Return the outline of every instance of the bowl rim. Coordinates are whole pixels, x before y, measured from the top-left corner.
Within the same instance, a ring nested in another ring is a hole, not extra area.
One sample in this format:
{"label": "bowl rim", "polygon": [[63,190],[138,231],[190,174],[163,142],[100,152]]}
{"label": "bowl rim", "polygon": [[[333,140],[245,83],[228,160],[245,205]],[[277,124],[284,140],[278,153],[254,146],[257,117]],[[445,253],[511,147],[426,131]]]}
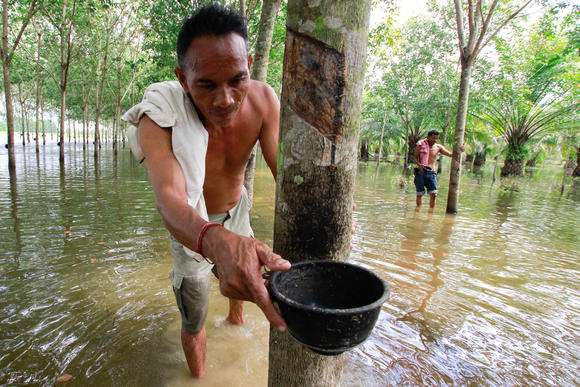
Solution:
{"label": "bowl rim", "polygon": [[361,265],[348,262],[333,260],[309,260],[296,263],[292,263],[292,268],[308,265],[319,264],[327,264],[353,267],[359,270],[365,271],[382,283],[384,290],[382,295],[375,302],[360,307],[352,308],[323,308],[315,306],[307,305],[297,302],[280,293],[276,288],[275,283],[276,279],[287,271],[273,271],[269,281],[268,289],[273,302],[282,303],[301,310],[309,312],[322,312],[343,315],[361,313],[365,313],[380,307],[388,298],[390,294],[390,290],[387,282],[380,276],[369,269]]}

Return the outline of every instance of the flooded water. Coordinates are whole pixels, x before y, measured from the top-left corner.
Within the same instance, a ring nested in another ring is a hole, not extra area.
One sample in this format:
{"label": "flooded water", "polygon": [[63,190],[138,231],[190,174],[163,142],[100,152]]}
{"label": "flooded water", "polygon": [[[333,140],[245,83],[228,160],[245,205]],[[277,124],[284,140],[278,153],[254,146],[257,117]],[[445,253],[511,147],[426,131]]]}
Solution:
{"label": "flooded water", "polygon": [[[399,168],[384,164],[377,172],[374,164],[360,164],[357,181],[355,217],[359,226],[353,240],[352,261],[380,273],[391,285],[391,299],[384,305],[371,339],[347,354],[343,386],[439,386],[452,385],[519,386],[524,385],[577,386],[580,379],[580,294],[580,198],[570,185],[560,196],[561,166],[544,165],[525,177],[491,184],[490,170],[478,175],[463,171],[458,216],[445,215],[448,173],[440,175],[440,193],[435,212],[429,213],[426,206],[415,212],[415,197],[411,177],[402,177]],[[125,148],[116,157],[107,149],[96,164],[90,151],[85,158],[81,145],[68,145],[65,174],[60,173],[57,145],[49,144],[37,157],[32,146],[17,149],[17,180],[11,184],[8,174],[6,149],[0,149],[0,385],[53,385],[61,374],[71,375],[70,386],[263,386],[267,385],[268,323],[255,306],[247,304],[246,323],[239,327],[226,323],[227,302],[219,293],[217,281],[212,282],[211,306],[207,322],[208,345],[207,376],[202,382],[190,379],[179,342],[180,322],[167,274],[171,266],[167,234],[156,210],[145,170],[134,162]],[[257,237],[272,245],[275,185],[262,161],[256,174],[254,229]]]}

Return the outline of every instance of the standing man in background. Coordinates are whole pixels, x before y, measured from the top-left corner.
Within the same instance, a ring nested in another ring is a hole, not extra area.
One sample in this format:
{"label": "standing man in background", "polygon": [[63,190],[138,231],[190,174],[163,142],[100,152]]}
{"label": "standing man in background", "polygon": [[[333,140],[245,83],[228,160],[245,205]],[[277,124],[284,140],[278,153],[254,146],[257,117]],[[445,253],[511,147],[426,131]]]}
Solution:
{"label": "standing man in background", "polygon": [[[415,170],[414,182],[416,189],[416,199],[417,211],[422,203],[422,197],[426,190],[430,197],[430,201],[429,205],[430,209],[434,209],[438,191],[437,186],[437,181],[435,169],[435,161],[439,153],[449,157],[455,157],[454,153],[449,151],[442,145],[437,144],[440,134],[437,130],[432,130],[428,132],[427,137],[417,142],[414,154],[414,162],[419,166]],[[463,144],[461,148],[462,153],[466,148]]]}

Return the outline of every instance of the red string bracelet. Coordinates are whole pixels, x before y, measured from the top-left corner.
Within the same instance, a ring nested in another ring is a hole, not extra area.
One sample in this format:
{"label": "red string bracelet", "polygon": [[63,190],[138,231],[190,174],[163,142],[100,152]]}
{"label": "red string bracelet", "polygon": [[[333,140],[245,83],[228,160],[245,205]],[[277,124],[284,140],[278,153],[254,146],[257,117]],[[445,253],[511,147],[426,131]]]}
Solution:
{"label": "red string bracelet", "polygon": [[202,252],[202,244],[205,233],[209,228],[216,226],[223,227],[223,225],[219,223],[213,223],[209,222],[205,224],[204,225],[200,231],[197,238],[197,246],[195,252],[201,255],[205,258],[205,257]]}

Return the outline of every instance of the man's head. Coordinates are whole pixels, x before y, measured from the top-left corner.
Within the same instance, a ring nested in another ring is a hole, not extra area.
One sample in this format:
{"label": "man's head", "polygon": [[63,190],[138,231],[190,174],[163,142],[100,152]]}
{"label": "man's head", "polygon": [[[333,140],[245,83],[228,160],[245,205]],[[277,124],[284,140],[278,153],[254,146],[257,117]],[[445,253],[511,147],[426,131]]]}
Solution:
{"label": "man's head", "polygon": [[250,83],[249,69],[251,62],[247,54],[247,34],[244,18],[230,9],[215,4],[211,4],[200,9],[185,22],[179,35],[177,49],[180,67],[175,69],[175,73],[184,90],[190,95],[205,125],[210,125],[220,127],[227,127],[233,124],[237,115],[248,92]]}
{"label": "man's head", "polygon": [[428,132],[427,137],[428,142],[430,146],[432,146],[438,141],[440,134],[440,132],[436,130],[432,130]]}
{"label": "man's head", "polygon": [[201,7],[188,18],[183,24],[179,33],[177,43],[177,53],[178,63],[181,68],[185,68],[189,48],[191,43],[195,38],[203,36],[223,36],[232,33],[239,34],[244,40],[247,50],[248,36],[246,22],[244,17],[229,7],[225,7],[217,3],[212,3]]}

